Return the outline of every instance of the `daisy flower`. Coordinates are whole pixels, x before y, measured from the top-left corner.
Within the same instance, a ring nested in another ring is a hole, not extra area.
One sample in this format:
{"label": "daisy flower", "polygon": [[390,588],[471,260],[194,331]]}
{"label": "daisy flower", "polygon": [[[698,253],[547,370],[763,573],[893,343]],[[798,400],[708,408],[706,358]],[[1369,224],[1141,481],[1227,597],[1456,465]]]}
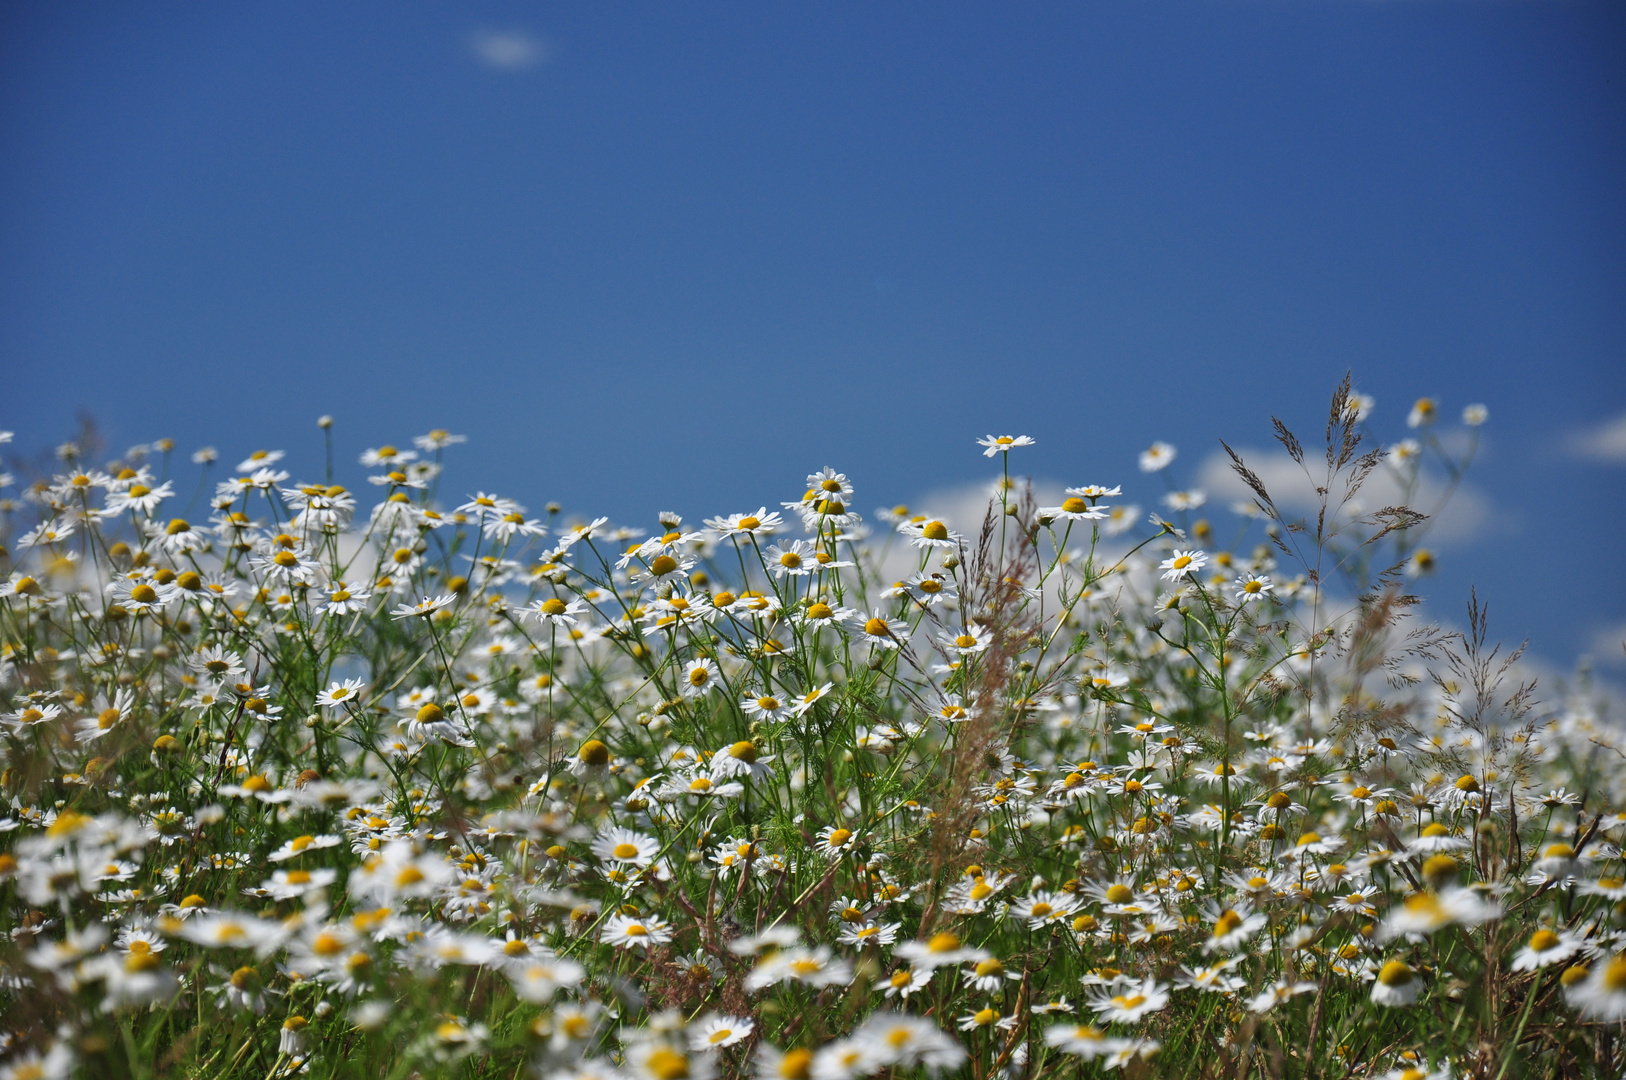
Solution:
{"label": "daisy flower", "polygon": [[1006,981],[1013,981],[1021,979],[1020,973],[1007,971],[1001,961],[995,957],[988,957],[971,968],[962,969],[962,977],[969,988],[981,993],[992,994],[1001,989]]}
{"label": "daisy flower", "polygon": [[940,548],[950,550],[957,550],[963,542],[963,536],[950,530],[942,521],[933,519],[919,522],[911,522],[898,526],[898,531],[904,535],[910,537],[912,545],[918,548]]}
{"label": "daisy flower", "polygon": [[759,779],[772,774],[771,764],[775,759],[775,755],[764,755],[752,740],[742,740],[718,751],[710,762],[713,774],[726,778],[750,777]]}
{"label": "daisy flower", "polygon": [[424,597],[416,604],[401,604],[390,613],[393,619],[400,620],[418,616],[429,617],[439,611],[451,607],[455,602],[455,596],[451,594],[445,594],[434,597]]}
{"label": "daisy flower", "polygon": [[958,634],[946,633],[940,635],[938,639],[945,651],[954,653],[963,657],[977,654],[986,650],[992,644],[992,633],[985,627],[972,623]]}
{"label": "daisy flower", "polygon": [[1035,440],[1028,436],[998,436],[988,435],[978,440],[978,445],[984,447],[983,456],[991,458],[1003,452],[1007,453],[1013,448],[1030,446],[1035,445]]}
{"label": "daisy flower", "polygon": [[865,620],[861,612],[853,616],[853,623],[861,632],[864,638],[873,648],[890,649],[898,649],[909,627],[904,622],[889,618],[883,613],[876,611]]}
{"label": "daisy flower", "polygon": [[1401,960],[1395,959],[1387,962],[1380,968],[1371,990],[1371,1000],[1376,1004],[1393,1007],[1404,1007],[1415,1003],[1422,989],[1422,984],[1414,969]]}
{"label": "daisy flower", "polygon": [[910,962],[915,968],[929,971],[938,967],[957,966],[968,963],[975,964],[992,956],[988,951],[965,945],[956,934],[944,931],[925,941],[910,941],[898,946],[895,951],[899,958]]}
{"label": "daisy flower", "polygon": [[1107,517],[1110,508],[1093,504],[1085,498],[1077,495],[1071,495],[1058,506],[1040,507],[1038,511],[1041,522],[1060,520],[1072,522],[1101,520]]}
{"label": "daisy flower", "polygon": [[1026,898],[1014,901],[1010,905],[1008,913],[1011,918],[1028,924],[1029,929],[1037,930],[1057,922],[1070,919],[1079,906],[1078,900],[1069,894],[1039,891]]}
{"label": "daisy flower", "polygon": [[912,994],[930,984],[933,972],[932,967],[918,968],[910,966],[897,968],[883,981],[878,981],[876,985],[882,987],[884,994],[887,998],[897,997],[901,1000],[905,1000]]}
{"label": "daisy flower", "polygon": [[710,1014],[691,1026],[688,1033],[691,1048],[695,1050],[714,1050],[733,1045],[745,1039],[754,1029],[754,1023],[751,1019],[719,1014]]}
{"label": "daisy flower", "polygon": [[358,701],[366,684],[361,679],[348,679],[341,681],[334,681],[317,697],[315,702],[318,707],[331,707],[349,704]]}
{"label": "daisy flower", "polygon": [[330,615],[356,614],[365,611],[372,594],[368,589],[353,586],[341,580],[330,583],[323,591],[325,596],[320,605],[320,610],[324,613]]}
{"label": "daisy flower", "polygon": [[1175,549],[1170,558],[1159,563],[1159,569],[1163,571],[1162,577],[1170,581],[1179,581],[1197,573],[1207,564],[1207,554],[1199,549],[1185,550]]}
{"label": "daisy flower", "polygon": [[316,851],[338,846],[341,842],[341,837],[333,835],[303,835],[286,841],[268,856],[269,861],[280,862],[296,857],[308,851]]}
{"label": "daisy flower", "polygon": [[814,846],[817,851],[831,858],[835,858],[856,846],[857,837],[855,832],[846,828],[832,825],[824,827],[819,833]]}
{"label": "daisy flower", "polygon": [[766,693],[760,696],[742,698],[740,702],[742,710],[748,719],[774,722],[784,720],[791,715],[792,705],[770,694]]}
{"label": "daisy flower", "polygon": [[816,702],[827,696],[832,692],[834,684],[829,682],[803,694],[797,699],[792,711],[794,716],[799,717],[808,712]]}
{"label": "daisy flower", "polygon": [[1122,993],[1112,994],[1108,991],[1099,991],[1090,1002],[1090,1007],[1099,1014],[1102,1020],[1109,1023],[1137,1023],[1146,1015],[1159,1011],[1167,1005],[1169,998],[1167,987],[1150,977],[1138,982],[1132,982],[1122,988]]}
{"label": "daisy flower", "polygon": [[769,547],[764,554],[768,568],[776,579],[781,579],[787,576],[805,576],[817,568],[817,561],[814,555],[814,547],[810,542],[797,540],[783,545],[776,544]]}
{"label": "daisy flower", "polygon": [[1232,952],[1239,948],[1267,924],[1268,920],[1264,914],[1255,912],[1245,902],[1238,900],[1235,908],[1227,908],[1214,915],[1211,935],[1202,947],[1205,954],[1215,951]]}
{"label": "daisy flower", "polygon": [[610,917],[601,930],[599,941],[617,948],[641,948],[647,951],[653,946],[667,943],[672,939],[671,927],[657,916],[634,916],[623,914],[617,914]]}
{"label": "daisy flower", "polygon": [[1235,580],[1233,594],[1237,602],[1246,603],[1265,599],[1274,589],[1269,577],[1261,575],[1242,575]]}
{"label": "daisy flower", "polygon": [[1108,1037],[1105,1033],[1089,1024],[1060,1024],[1047,1028],[1044,1036],[1046,1044],[1063,1052],[1081,1057],[1085,1060],[1091,1060],[1106,1055],[1117,1053],[1127,1045],[1126,1040]]}
{"label": "daisy flower", "polygon": [[854,970],[846,961],[836,958],[829,948],[821,946],[814,949],[795,947],[775,952],[763,958],[745,980],[745,989],[753,992],[785,981],[798,982],[814,987],[845,985],[851,982]]}
{"label": "daisy flower", "polygon": [[1143,472],[1150,473],[1159,471],[1168,466],[1175,459],[1177,452],[1174,446],[1168,443],[1156,440],[1147,450],[1141,452],[1138,459],[1139,468]]}
{"label": "daisy flower", "polygon": [[768,512],[765,506],[754,513],[736,514],[723,518],[707,519],[706,523],[719,539],[743,536],[749,537],[770,535],[779,529],[783,521],[782,516],[777,512]]}
{"label": "daisy flower", "polygon": [[134,702],[134,692],[128,688],[121,688],[107,705],[93,716],[87,716],[76,722],[76,738],[82,744],[101,738],[129,716]]}
{"label": "daisy flower", "polygon": [[1586,979],[1571,988],[1569,993],[1570,999],[1584,1015],[1606,1022],[1613,1022],[1626,1017],[1626,953],[1614,955],[1607,963],[1599,963]]}
{"label": "daisy flower", "polygon": [[586,610],[586,603],[580,599],[565,600],[558,597],[549,597],[535,602],[525,609],[525,614],[532,618],[540,624],[560,628],[568,628],[578,623],[578,617]]}
{"label": "daisy flower", "polygon": [[838,933],[838,943],[862,948],[870,945],[889,946],[896,940],[897,932],[901,927],[901,923],[888,923],[880,924],[864,922],[862,923],[844,924]]}
{"label": "daisy flower", "polygon": [[599,833],[591,845],[592,853],[602,861],[641,867],[648,866],[659,853],[661,845],[657,839],[619,826],[611,826]]}
{"label": "daisy flower", "polygon": [[719,670],[715,662],[708,659],[697,659],[687,664],[680,686],[681,694],[687,698],[697,698],[720,684]]}
{"label": "daisy flower", "polygon": [[1562,935],[1551,930],[1544,928],[1535,932],[1526,944],[1515,956],[1510,966],[1516,972],[1535,970],[1550,964],[1566,960],[1582,948],[1583,943],[1567,934]]}
{"label": "daisy flower", "polygon": [[1272,986],[1268,987],[1249,1001],[1249,1010],[1256,1014],[1262,1014],[1298,995],[1315,992],[1318,988],[1318,983],[1305,981],[1277,980]]}

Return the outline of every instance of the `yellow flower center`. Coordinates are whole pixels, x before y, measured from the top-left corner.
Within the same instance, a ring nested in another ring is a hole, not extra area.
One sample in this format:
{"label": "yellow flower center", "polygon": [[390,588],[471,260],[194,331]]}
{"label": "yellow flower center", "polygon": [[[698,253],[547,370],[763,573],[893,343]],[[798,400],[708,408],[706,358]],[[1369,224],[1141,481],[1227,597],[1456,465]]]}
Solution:
{"label": "yellow flower center", "polygon": [[946,541],[948,537],[948,529],[944,523],[935,520],[929,522],[922,527],[922,536],[927,539],[937,541]]}
{"label": "yellow flower center", "polygon": [[799,1048],[787,1052],[782,1058],[777,1070],[777,1076],[783,1080],[809,1080],[811,1073],[812,1052],[806,1049]]}
{"label": "yellow flower center", "polygon": [[651,1053],[644,1063],[645,1069],[657,1080],[685,1080],[690,1074],[689,1063],[683,1055],[669,1049],[661,1048]]}
{"label": "yellow flower center", "polygon": [[1560,939],[1557,934],[1550,930],[1542,929],[1533,934],[1529,942],[1529,948],[1536,953],[1549,951],[1559,945]]}
{"label": "yellow flower center", "polygon": [[1414,975],[1413,969],[1403,962],[1398,960],[1390,960],[1381,967],[1377,980],[1387,987],[1400,987],[1408,985],[1413,981]]}

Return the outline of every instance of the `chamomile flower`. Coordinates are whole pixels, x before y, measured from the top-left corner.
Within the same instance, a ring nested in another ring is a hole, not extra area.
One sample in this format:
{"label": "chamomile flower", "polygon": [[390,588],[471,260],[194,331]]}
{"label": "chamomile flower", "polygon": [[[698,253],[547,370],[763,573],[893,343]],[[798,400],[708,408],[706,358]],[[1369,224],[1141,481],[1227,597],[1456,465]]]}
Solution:
{"label": "chamomile flower", "polygon": [[1626,952],[1596,963],[1587,978],[1570,989],[1570,999],[1585,1016],[1605,1022],[1613,1022],[1626,1017]]}
{"label": "chamomile flower", "polygon": [[763,753],[753,740],[740,740],[718,751],[711,759],[712,772],[717,776],[729,779],[750,777],[760,779],[772,774],[775,755]]}
{"label": "chamomile flower", "polygon": [[770,693],[765,693],[757,696],[747,696],[740,700],[741,709],[748,718],[768,722],[777,722],[789,717],[793,708],[792,704]]}
{"label": "chamomile flower", "polygon": [[1536,931],[1514,957],[1510,965],[1511,970],[1518,972],[1534,970],[1567,960],[1582,948],[1583,942],[1565,933],[1561,934],[1545,928]]}
{"label": "chamomile flower", "polygon": [[1156,441],[1146,450],[1140,453],[1138,460],[1140,470],[1147,473],[1156,472],[1166,468],[1175,459],[1177,452],[1174,446],[1166,442]]}
{"label": "chamomile flower", "polygon": [[1234,582],[1233,596],[1240,604],[1263,600],[1275,589],[1268,575],[1244,575],[1238,577]]}
{"label": "chamomile flower", "polygon": [[362,679],[348,679],[340,681],[334,681],[317,697],[315,702],[318,707],[329,708],[339,706],[345,706],[359,702],[362,692],[366,685]]}
{"label": "chamomile flower", "polygon": [[1122,985],[1120,993],[1114,994],[1109,989],[1096,991],[1089,1000],[1090,1008],[1095,1011],[1103,1022],[1132,1024],[1137,1023],[1147,1015],[1161,1010],[1169,1003],[1168,987],[1150,978]]}
{"label": "chamomile flower", "polygon": [[940,634],[938,640],[944,651],[964,657],[973,655],[986,651],[992,643],[992,634],[986,627],[976,624],[970,624],[957,634],[947,632]]}
{"label": "chamomile flower", "polygon": [[685,698],[697,698],[711,690],[723,686],[716,662],[706,659],[697,659],[689,663],[683,671],[679,687],[680,691]]}
{"label": "chamomile flower", "polygon": [[372,594],[367,588],[352,585],[342,580],[331,582],[323,591],[320,608],[323,613],[329,615],[357,614],[366,610]]}
{"label": "chamomile flower", "polygon": [[814,547],[810,542],[797,540],[782,545],[778,544],[769,546],[764,554],[768,569],[776,579],[782,579],[787,576],[806,576],[819,567],[814,554]]}
{"label": "chamomile flower", "polygon": [[861,639],[869,643],[873,649],[898,649],[906,638],[908,631],[908,625],[899,620],[889,618],[883,612],[874,611],[867,618],[861,612],[854,615],[851,621],[860,632]]}
{"label": "chamomile flower", "polygon": [[979,963],[993,955],[986,950],[966,945],[959,936],[951,932],[943,931],[926,940],[906,942],[896,947],[895,951],[899,958],[909,962],[914,968],[928,971],[937,968]]}
{"label": "chamomile flower", "polygon": [[613,947],[627,949],[639,948],[647,951],[652,947],[665,944],[671,940],[672,935],[671,926],[657,916],[617,914],[609,918],[600,931],[599,940]]}
{"label": "chamomile flower", "polygon": [[653,861],[661,849],[660,842],[654,838],[619,826],[610,826],[598,834],[591,846],[592,853],[602,861],[629,866],[646,867]]}
{"label": "chamomile flower", "polygon": [[707,519],[706,523],[719,539],[742,537],[759,537],[771,535],[779,529],[783,521],[782,516],[777,512],[769,512],[764,506],[754,513],[735,514],[724,517]]}
{"label": "chamomile flower", "polygon": [[423,597],[417,604],[403,604],[394,609],[391,613],[392,618],[399,620],[415,617],[429,617],[442,610],[450,608],[457,601],[453,594],[443,594],[435,597]]}
{"label": "chamomile flower", "polygon": [[737,1044],[749,1036],[756,1026],[751,1019],[719,1014],[708,1014],[689,1028],[689,1043],[691,1048],[698,1051],[714,1050]]}
{"label": "chamomile flower", "polygon": [[957,550],[963,542],[963,536],[949,529],[944,522],[934,519],[928,519],[918,522],[905,523],[897,528],[899,532],[910,538],[911,544],[917,548]]}
{"label": "chamomile flower", "polygon": [[1159,569],[1163,571],[1163,578],[1170,581],[1179,581],[1187,579],[1201,571],[1207,562],[1207,556],[1205,552],[1196,549],[1186,550],[1175,549],[1170,558],[1160,563]]}
{"label": "chamomile flower", "polygon": [[988,435],[978,440],[978,445],[984,447],[983,456],[991,458],[1001,453],[1007,453],[1014,448],[1031,446],[1035,444],[1035,440],[1028,436],[998,436]]}
{"label": "chamomile flower", "polygon": [[1371,999],[1376,1004],[1393,1007],[1404,1007],[1415,1003],[1422,989],[1422,983],[1415,969],[1399,959],[1391,959],[1382,965],[1372,986]]}

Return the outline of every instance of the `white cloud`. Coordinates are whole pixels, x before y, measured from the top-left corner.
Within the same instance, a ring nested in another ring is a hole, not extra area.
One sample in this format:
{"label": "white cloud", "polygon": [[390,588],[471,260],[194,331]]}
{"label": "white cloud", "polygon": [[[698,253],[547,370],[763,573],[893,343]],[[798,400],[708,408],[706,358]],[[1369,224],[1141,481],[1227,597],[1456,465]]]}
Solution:
{"label": "white cloud", "polygon": [[469,44],[477,61],[490,68],[506,71],[518,71],[533,68],[547,61],[551,51],[545,39],[521,30],[478,30],[471,36]]}
{"label": "white cloud", "polygon": [[1596,663],[1612,667],[1626,666],[1626,623],[1604,628],[1594,633],[1590,639],[1588,652]]}
{"label": "white cloud", "polygon": [[[1385,463],[1373,471],[1346,512],[1351,519],[1388,506],[1407,505],[1418,512],[1435,515],[1428,524],[1428,538],[1431,543],[1444,543],[1464,538],[1480,530],[1489,517],[1489,505],[1485,497],[1467,483],[1460,485],[1440,510],[1446,488],[1438,481],[1425,475],[1409,500],[1398,472]],[[1279,508],[1288,513],[1313,514],[1319,505],[1319,497],[1306,471],[1282,451],[1238,450],[1239,455],[1259,477]],[[1209,493],[1211,502],[1226,504],[1254,499],[1252,492],[1232,469],[1227,455],[1217,452],[1206,458],[1199,472],[1199,485]],[[1306,462],[1313,470],[1321,460],[1307,454]]]}
{"label": "white cloud", "polygon": [[1616,417],[1572,433],[1568,441],[1571,452],[1584,459],[1603,463],[1626,464],[1626,412]]}

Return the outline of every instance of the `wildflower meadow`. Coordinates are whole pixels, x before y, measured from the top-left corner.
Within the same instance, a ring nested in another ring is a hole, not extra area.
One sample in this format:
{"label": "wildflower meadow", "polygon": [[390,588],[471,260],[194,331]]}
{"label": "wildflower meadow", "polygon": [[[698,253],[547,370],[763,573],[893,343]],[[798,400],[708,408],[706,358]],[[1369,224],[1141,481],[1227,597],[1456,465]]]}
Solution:
{"label": "wildflower meadow", "polygon": [[[462,437],[442,431],[362,451],[329,419],[289,440],[326,439],[327,475],[291,475],[277,449],[191,455],[163,441],[106,462],[69,443],[38,476],[8,477],[0,533],[0,921],[0,1080],[93,1077],[637,1080],[1087,1077],[1618,1077],[1626,1065],[1626,738],[1587,700],[1536,682],[1475,597],[1415,596],[1432,566],[1429,531],[1452,505],[1412,506],[1426,472],[1461,480],[1487,410],[1425,400],[1390,414],[1343,382],[1312,439],[1275,426],[1315,505],[1285,501],[1241,454],[1230,458],[1253,498],[1227,508],[1179,486],[1176,448],[1152,444],[1133,477],[1101,476],[1085,461],[1055,506],[1023,478],[1026,435],[965,436],[988,469],[986,510],[959,521],[880,504],[857,461],[788,476],[783,489],[697,522],[655,508],[628,524],[441,482]],[[368,483],[354,491],[333,482],[332,460],[359,453]],[[1409,497],[1389,506],[1368,497],[1378,478]]]}

